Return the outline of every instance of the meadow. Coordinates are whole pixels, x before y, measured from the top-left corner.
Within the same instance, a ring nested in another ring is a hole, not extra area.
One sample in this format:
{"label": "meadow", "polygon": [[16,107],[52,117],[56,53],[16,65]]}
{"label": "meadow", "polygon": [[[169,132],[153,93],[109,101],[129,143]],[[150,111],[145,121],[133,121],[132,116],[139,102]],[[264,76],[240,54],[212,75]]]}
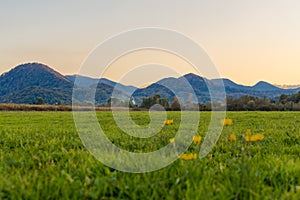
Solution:
{"label": "meadow", "polygon": [[[167,167],[157,171],[138,174],[121,172],[104,165],[93,157],[84,147],[77,133],[73,119],[72,112],[0,112],[0,199],[300,199],[300,113],[296,112],[228,112],[226,117],[232,119],[233,123],[225,129],[215,147],[205,158],[187,160],[179,159]],[[168,144],[175,135],[180,123],[180,112],[169,112],[167,117],[174,120],[174,124],[165,126],[157,136],[147,139],[139,139],[124,134],[114,122],[110,112],[98,112],[97,116],[102,127],[111,141],[120,147],[129,151],[152,151]],[[210,118],[210,112],[201,112],[201,121],[198,132],[194,134],[204,137]],[[135,122],[142,125],[149,122],[148,112],[132,112],[131,115]],[[245,142],[245,134],[248,129],[254,134],[264,134],[263,141]],[[192,143],[186,153],[197,153],[199,146]],[[232,141],[226,137],[227,132],[236,135],[236,141]]]}

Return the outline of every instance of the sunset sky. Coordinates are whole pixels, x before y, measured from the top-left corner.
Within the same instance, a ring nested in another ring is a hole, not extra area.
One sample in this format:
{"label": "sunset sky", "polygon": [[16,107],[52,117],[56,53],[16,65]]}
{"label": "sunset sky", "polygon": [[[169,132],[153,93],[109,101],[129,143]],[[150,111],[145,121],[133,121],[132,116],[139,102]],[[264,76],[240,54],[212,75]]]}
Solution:
{"label": "sunset sky", "polygon": [[[300,0],[294,0],[211,0],[207,1],[157,0],[130,0],[118,1],[114,0],[74,1],[60,0],[44,1],[32,0],[22,1],[13,0],[0,2],[0,73],[8,71],[13,67],[21,63],[37,61],[46,64],[65,75],[77,73],[81,65],[93,49],[104,40],[111,36],[127,30],[143,27],[160,27],[175,30],[190,37],[204,48],[216,66],[221,76],[229,78],[238,83],[252,85],[261,80],[279,84],[300,84]],[[171,58],[175,68],[182,74],[192,71],[179,61],[174,64],[176,58]],[[114,79],[115,74],[119,73],[118,66],[108,71],[107,77]],[[141,80],[148,74],[139,71]],[[167,56],[161,55],[163,61]],[[129,78],[126,83],[130,83]]]}

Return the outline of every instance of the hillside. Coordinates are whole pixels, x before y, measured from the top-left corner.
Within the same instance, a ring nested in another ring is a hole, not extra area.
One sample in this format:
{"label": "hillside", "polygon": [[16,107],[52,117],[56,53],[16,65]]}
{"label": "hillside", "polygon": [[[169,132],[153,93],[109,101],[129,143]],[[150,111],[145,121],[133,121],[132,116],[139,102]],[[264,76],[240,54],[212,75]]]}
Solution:
{"label": "hillside", "polygon": [[137,89],[137,88],[133,86],[129,86],[118,83],[115,82],[105,78],[99,78],[101,79],[86,77],[87,76],[75,75],[66,75],[68,76],[64,76],[73,83],[76,81],[77,86],[85,88],[85,87],[89,87],[95,84],[102,84],[107,85],[112,87],[116,87],[120,90],[124,91],[125,93],[130,94],[135,90]]}
{"label": "hillside", "polygon": [[58,89],[47,89],[36,86],[34,87],[28,87],[22,90],[15,92],[9,94],[4,96],[0,96],[0,102],[3,103],[27,104],[34,104],[38,103],[38,98],[42,99],[44,103],[49,104],[56,104],[60,103],[67,104],[71,104],[71,91],[66,91]]}
{"label": "hillside", "polygon": [[[282,89],[262,81],[253,86],[246,86],[238,84],[228,79],[212,79],[210,80],[191,73],[190,73],[178,78],[165,78],[147,87],[142,89],[138,89],[133,95],[137,100],[137,102],[141,102],[142,98],[151,96],[155,94],[159,94],[163,97],[171,100],[174,95],[174,92],[178,93],[186,101],[188,101],[188,97],[191,92],[184,84],[184,79],[186,79],[192,87],[197,97],[193,99],[196,102],[205,103],[210,101],[210,96],[209,91],[207,85],[208,85],[212,88],[216,89],[220,88],[220,80],[223,82],[226,93],[227,96],[231,96],[237,98],[246,95],[263,98],[277,99],[282,94],[293,94],[300,90],[300,88],[292,89]],[[173,90],[172,92],[166,88],[169,88]]]}
{"label": "hillside", "polygon": [[42,98],[46,104],[54,104],[63,101],[66,103],[71,103],[71,98],[73,83],[67,79],[62,75],[49,67],[43,64],[35,63],[29,63],[20,65],[5,73],[0,76],[0,101],[3,103],[36,103],[38,98]]}
{"label": "hillside", "polygon": [[264,81],[261,81],[259,82],[253,86],[252,87],[253,90],[264,91],[282,91],[282,89],[275,86],[271,84]]}
{"label": "hillside", "polygon": [[28,87],[34,87],[36,86],[47,89],[71,89],[73,86],[72,82],[59,73],[55,71],[49,67],[43,64],[35,63],[28,63],[17,66],[8,72],[1,75],[0,78],[0,97],[8,94],[26,89]]}
{"label": "hillside", "polygon": [[193,96],[193,102],[205,103],[210,101],[210,96],[208,86],[218,90],[224,82],[225,90],[227,95],[236,98],[246,95],[263,98],[278,99],[281,94],[291,94],[299,92],[300,88],[288,89],[282,89],[263,81],[259,82],[253,86],[246,86],[238,84],[228,79],[207,79],[191,73],[185,75],[178,78],[171,77],[165,78],[144,88],[137,88],[133,86],[127,86],[104,78],[98,79],[82,76],[72,75],[64,76],[58,72],[43,64],[37,63],[26,63],[18,66],[0,76],[0,103],[18,103],[33,104],[37,103],[38,98],[42,98],[44,103],[49,104],[53,104],[62,103],[71,104],[73,86],[76,78],[76,85],[75,90],[77,95],[74,99],[80,103],[84,103],[94,98],[90,92],[90,88],[96,88],[95,101],[97,105],[103,105],[107,103],[111,97],[113,90],[118,94],[118,98],[122,100],[128,99],[130,94],[134,91],[132,95],[137,104],[142,103],[142,99],[157,94],[164,98],[168,98],[170,102],[175,94],[179,95],[183,101],[189,101],[190,93],[195,92],[195,96]]}

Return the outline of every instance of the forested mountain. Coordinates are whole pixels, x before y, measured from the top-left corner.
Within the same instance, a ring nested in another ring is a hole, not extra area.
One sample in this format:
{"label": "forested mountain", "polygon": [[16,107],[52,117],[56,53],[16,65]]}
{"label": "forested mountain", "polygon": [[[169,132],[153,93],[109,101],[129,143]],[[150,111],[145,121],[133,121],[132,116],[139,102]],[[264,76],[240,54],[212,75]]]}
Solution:
{"label": "forested mountain", "polygon": [[66,103],[71,103],[71,98],[73,83],[59,73],[55,71],[49,67],[43,64],[37,63],[29,63],[20,65],[5,73],[0,76],[0,103],[37,103],[38,98],[42,98],[45,103],[52,104],[58,103],[63,101]]}
{"label": "forested mountain", "polygon": [[262,81],[253,86],[248,86],[240,85],[228,79],[212,79],[210,80],[191,73],[178,78],[166,78],[159,81],[151,85],[146,88],[138,89],[134,94],[135,98],[139,100],[145,97],[149,97],[159,93],[161,97],[172,99],[172,95],[175,95],[171,91],[166,88],[170,88],[185,98],[186,101],[188,101],[189,95],[192,91],[188,90],[190,89],[185,86],[184,79],[188,82],[193,89],[196,96],[194,99],[194,102],[205,103],[210,101],[210,97],[209,88],[217,89],[221,87],[220,83],[223,82],[226,93],[227,96],[231,96],[234,98],[238,98],[246,95],[250,96],[263,98],[278,99],[281,94],[293,94],[299,92],[300,88],[292,89],[284,89],[276,87],[266,82]]}
{"label": "forested mountain", "polygon": [[224,83],[226,95],[234,98],[238,98],[245,95],[263,98],[278,99],[282,93],[288,95],[299,92],[300,88],[288,89],[283,89],[266,82],[262,81],[253,86],[246,86],[238,84],[228,79],[209,79],[190,73],[178,78],[169,77],[152,84],[145,88],[136,88],[133,86],[127,86],[104,78],[98,79],[73,75],[65,76],[43,64],[37,63],[26,63],[18,66],[0,76],[0,103],[19,103],[33,104],[41,102],[48,104],[58,104],[60,103],[71,104],[72,98],[73,86],[76,78],[76,90],[78,95],[76,100],[79,104],[92,102],[85,102],[86,99],[91,99],[89,91],[90,88],[96,87],[95,103],[104,105],[110,101],[114,88],[121,100],[128,99],[131,93],[136,103],[140,104],[143,99],[158,94],[163,98],[172,99],[175,93],[183,97],[184,101],[189,101],[191,96],[190,94],[194,92],[196,96],[193,96],[193,101],[197,103],[205,103],[210,101],[210,96],[208,88],[220,88],[220,83]]}

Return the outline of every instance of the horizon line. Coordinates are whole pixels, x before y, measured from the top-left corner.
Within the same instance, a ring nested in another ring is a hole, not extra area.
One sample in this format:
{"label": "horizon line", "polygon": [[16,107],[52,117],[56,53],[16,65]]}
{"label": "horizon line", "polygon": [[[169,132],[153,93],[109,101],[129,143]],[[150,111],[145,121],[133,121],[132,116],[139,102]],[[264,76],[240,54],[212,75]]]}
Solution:
{"label": "horizon line", "polygon": [[[238,85],[249,87],[253,87],[257,84],[261,82],[265,82],[270,84],[276,87],[283,89],[291,89],[298,88],[300,87],[300,83],[288,84],[283,83],[285,84],[270,83],[269,81],[265,80],[260,80],[253,84],[254,85],[249,85],[241,83],[239,83],[228,77],[209,78],[199,75],[201,74],[196,74],[192,72],[188,72],[184,74],[182,74],[179,76],[174,76],[164,77],[158,80],[159,81],[164,79],[171,78],[179,78],[189,74],[192,74],[208,80],[216,80],[220,79],[224,80],[225,79],[229,80]],[[155,82],[146,83],[145,85],[141,86],[137,86],[133,84],[130,84],[119,82],[116,80],[110,77],[105,76],[100,78],[88,76],[89,75],[83,75],[74,73],[72,74],[64,74],[62,73],[58,70],[47,64],[43,62],[35,61],[30,61],[28,62],[21,62],[13,67],[9,68],[9,70],[1,73],[0,76],[1,76],[22,65],[31,64],[39,64],[44,65],[50,68],[55,71],[64,76],[75,76],[77,75],[82,76],[88,78],[95,79],[99,79],[104,78],[114,82],[122,84],[126,86],[132,86],[138,88],[145,88],[157,82],[158,81]]]}

